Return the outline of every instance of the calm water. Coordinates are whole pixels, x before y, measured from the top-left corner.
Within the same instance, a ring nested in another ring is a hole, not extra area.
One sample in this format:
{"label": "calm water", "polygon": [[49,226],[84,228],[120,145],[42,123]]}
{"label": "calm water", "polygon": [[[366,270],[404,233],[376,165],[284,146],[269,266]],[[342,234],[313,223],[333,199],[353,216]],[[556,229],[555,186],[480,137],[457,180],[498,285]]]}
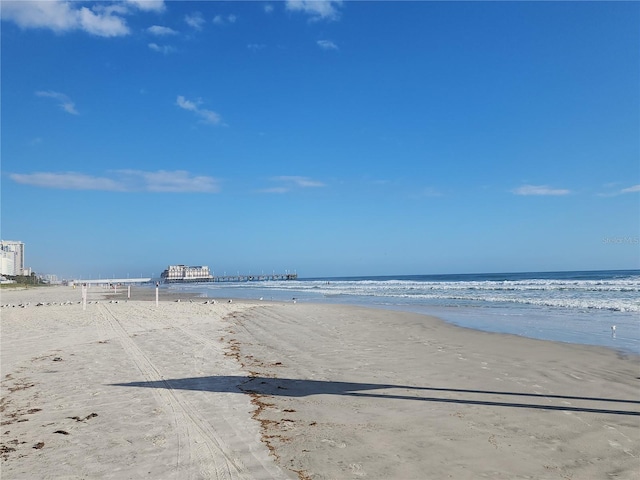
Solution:
{"label": "calm water", "polygon": [[603,346],[640,354],[640,270],[620,271],[566,272],[364,277],[305,279],[295,281],[224,283],[170,285],[169,289],[197,292],[205,296],[217,298],[243,298],[303,302],[349,304],[418,312],[433,315],[460,326],[489,331],[514,334],[541,339]]}

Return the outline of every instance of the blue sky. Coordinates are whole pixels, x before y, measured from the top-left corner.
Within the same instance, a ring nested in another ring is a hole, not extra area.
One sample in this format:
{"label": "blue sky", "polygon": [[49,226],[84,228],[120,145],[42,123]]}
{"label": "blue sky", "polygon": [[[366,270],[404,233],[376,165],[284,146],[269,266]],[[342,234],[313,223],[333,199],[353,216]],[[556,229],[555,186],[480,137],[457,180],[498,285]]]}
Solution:
{"label": "blue sky", "polygon": [[208,265],[216,274],[296,271],[301,277],[640,268],[640,190],[640,4],[635,2],[413,2],[317,1],[229,2],[200,1],[42,2],[2,1],[2,178],[2,238],[26,243],[26,263],[37,272],[77,277],[158,275],[168,264]]}

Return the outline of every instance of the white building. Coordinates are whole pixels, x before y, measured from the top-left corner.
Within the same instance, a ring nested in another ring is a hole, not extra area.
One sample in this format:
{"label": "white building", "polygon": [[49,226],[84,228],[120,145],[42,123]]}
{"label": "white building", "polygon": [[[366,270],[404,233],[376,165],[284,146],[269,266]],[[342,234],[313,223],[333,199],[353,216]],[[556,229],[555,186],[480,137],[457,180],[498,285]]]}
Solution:
{"label": "white building", "polygon": [[10,241],[0,240],[0,275],[9,275],[13,276],[18,275],[23,275],[25,271],[24,264],[24,243],[17,241]]}
{"label": "white building", "polygon": [[196,266],[174,265],[170,265],[166,270],[162,272],[161,277],[166,281],[189,281],[206,280],[212,278],[208,266]]}

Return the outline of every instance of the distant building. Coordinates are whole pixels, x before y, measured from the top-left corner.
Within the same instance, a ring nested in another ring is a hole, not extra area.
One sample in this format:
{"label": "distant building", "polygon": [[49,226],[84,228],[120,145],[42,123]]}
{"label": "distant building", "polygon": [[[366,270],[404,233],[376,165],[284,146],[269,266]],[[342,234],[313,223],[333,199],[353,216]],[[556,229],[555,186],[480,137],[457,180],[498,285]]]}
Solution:
{"label": "distant building", "polygon": [[60,282],[58,278],[57,275],[53,274],[46,274],[41,276],[42,280],[46,283],[55,284],[61,283]]}
{"label": "distant building", "polygon": [[23,242],[15,241],[10,241],[0,240],[0,275],[8,275],[13,276],[25,274],[24,259],[24,253],[25,247]]}
{"label": "distant building", "polygon": [[164,280],[168,282],[179,281],[191,281],[208,280],[212,278],[208,266],[196,266],[174,265],[170,265],[167,269],[162,272],[161,277]]}

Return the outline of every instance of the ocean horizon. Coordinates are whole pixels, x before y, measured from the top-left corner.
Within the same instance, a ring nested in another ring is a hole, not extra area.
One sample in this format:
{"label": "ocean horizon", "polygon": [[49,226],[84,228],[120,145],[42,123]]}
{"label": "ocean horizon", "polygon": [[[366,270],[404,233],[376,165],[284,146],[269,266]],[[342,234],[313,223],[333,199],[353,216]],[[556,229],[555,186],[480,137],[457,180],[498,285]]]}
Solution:
{"label": "ocean horizon", "polygon": [[183,291],[213,298],[260,299],[278,301],[345,304],[414,312],[435,316],[458,326],[491,332],[512,334],[539,339],[571,343],[603,346],[621,351],[640,354],[640,269],[619,270],[497,273],[360,276],[300,278],[296,280],[279,281],[173,284],[167,287],[173,291]]}

